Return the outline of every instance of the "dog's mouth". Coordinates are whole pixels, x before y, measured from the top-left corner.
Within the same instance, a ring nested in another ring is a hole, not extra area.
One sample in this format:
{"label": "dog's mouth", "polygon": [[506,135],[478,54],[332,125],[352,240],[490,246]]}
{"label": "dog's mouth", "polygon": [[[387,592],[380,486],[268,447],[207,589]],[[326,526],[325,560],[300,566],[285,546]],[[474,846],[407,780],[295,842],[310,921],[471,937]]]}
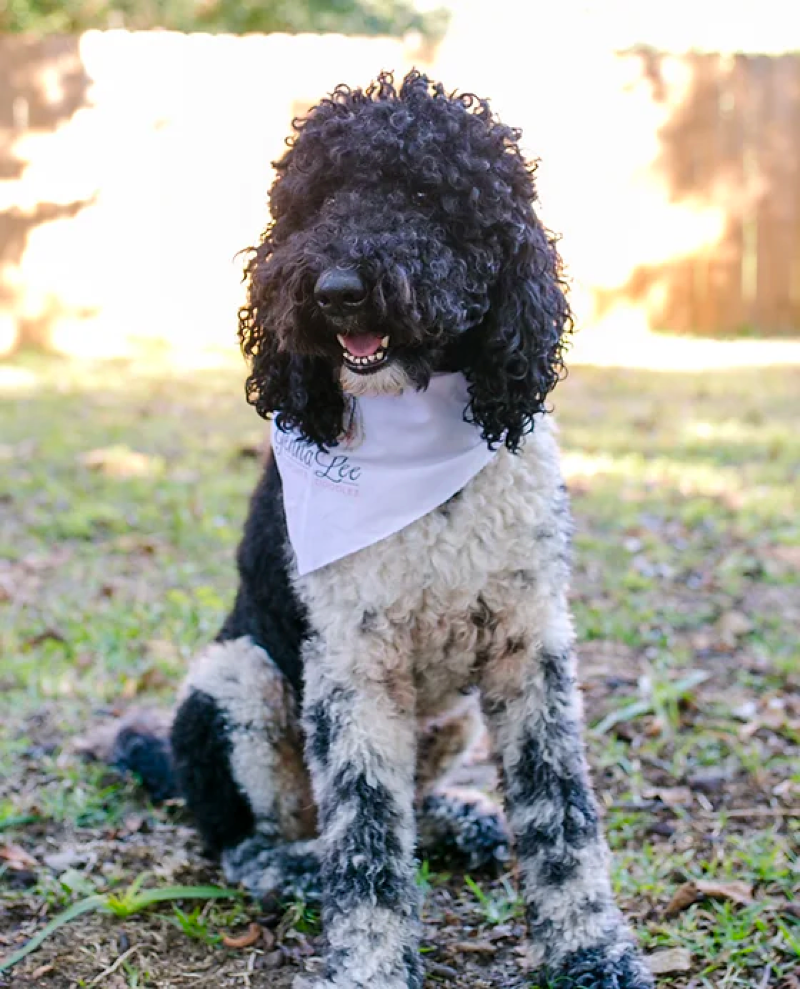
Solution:
{"label": "dog's mouth", "polygon": [[348,335],[337,335],[337,339],[342,347],[343,362],[348,369],[358,374],[368,374],[377,370],[388,362],[390,339],[388,335],[381,337],[376,334],[352,334]]}

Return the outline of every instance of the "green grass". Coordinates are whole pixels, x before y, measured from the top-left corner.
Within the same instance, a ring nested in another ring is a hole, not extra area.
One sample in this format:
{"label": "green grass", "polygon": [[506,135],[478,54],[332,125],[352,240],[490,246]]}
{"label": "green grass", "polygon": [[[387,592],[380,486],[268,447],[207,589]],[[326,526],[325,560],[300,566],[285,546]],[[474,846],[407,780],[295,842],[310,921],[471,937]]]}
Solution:
{"label": "green grass", "polygon": [[[109,914],[120,920],[129,918],[157,904],[188,900],[232,899],[239,895],[236,891],[214,887],[186,886],[151,889],[142,889],[146,877],[143,873],[122,893],[109,892],[103,895],[93,892],[86,895],[91,887],[87,879],[65,886],[69,893],[80,893],[81,897],[73,902],[17,951],[0,960],[0,973],[11,969],[40,946],[50,935],[88,913],[99,911]],[[173,909],[180,921],[181,928],[188,936],[196,937],[201,929],[197,910],[188,916],[173,904]],[[206,943],[216,943],[205,937]]]}
{"label": "green grass", "polygon": [[[738,989],[759,986],[769,965],[772,986],[799,968],[800,923],[785,907],[800,882],[798,818],[784,812],[800,807],[800,661],[797,614],[797,568],[800,557],[800,376],[794,366],[692,374],[577,367],[554,394],[577,525],[573,598],[590,726],[589,753],[615,859],[615,883],[645,948],[684,947],[692,951],[693,973],[663,978],[663,986]],[[1,371],[0,558],[0,838],[34,850],[105,841],[116,850],[107,862],[60,873],[38,870],[35,884],[21,891],[0,886],[0,905],[23,911],[29,933],[52,912],[125,886],[160,860],[136,864],[136,840],[126,838],[133,814],[156,842],[182,826],[179,809],[147,807],[135,785],[73,757],[65,743],[123,700],[169,703],[192,651],[214,635],[234,592],[233,552],[259,466],[249,451],[263,440],[263,426],[243,401],[241,369],[190,371],[115,363],[94,365],[27,357]],[[489,926],[518,916],[516,893],[502,884],[436,874],[424,862],[417,878],[429,901],[448,891]],[[215,903],[204,909],[166,904],[149,913],[198,951],[222,953],[218,933],[252,918],[245,906]],[[679,884],[697,877],[735,878],[754,886],[753,906],[703,900],[668,920],[663,911]],[[155,985],[164,975],[155,956],[132,956],[117,971],[127,985]],[[296,903],[281,923],[313,937],[320,927],[317,912]],[[689,803],[663,804],[657,794],[684,787]],[[694,786],[701,774],[723,773],[721,784]],[[182,885],[164,868],[153,887]],[[101,966],[74,975],[88,983]]]}
{"label": "green grass", "polygon": [[484,923],[491,925],[504,924],[511,920],[522,916],[523,910],[523,904],[517,891],[506,876],[502,877],[499,884],[491,891],[487,893],[471,876],[465,876],[465,884],[477,902],[477,906],[483,918]]}

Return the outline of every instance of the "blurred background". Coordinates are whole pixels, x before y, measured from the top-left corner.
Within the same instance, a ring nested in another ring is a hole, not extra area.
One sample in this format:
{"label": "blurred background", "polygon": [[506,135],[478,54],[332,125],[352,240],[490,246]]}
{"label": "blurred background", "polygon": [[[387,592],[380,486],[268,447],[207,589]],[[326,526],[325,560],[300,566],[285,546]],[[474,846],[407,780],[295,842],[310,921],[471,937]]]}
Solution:
{"label": "blurred background", "polygon": [[800,331],[800,20],[788,15],[786,1],[740,2],[677,0],[667,6],[626,0],[565,0],[557,6],[504,0],[334,0],[148,0],[9,0],[0,14],[0,352],[33,345],[71,354],[122,355],[153,347],[232,347],[240,285],[235,252],[254,242],[265,225],[270,162],[280,154],[291,121],[340,81],[365,85],[384,67],[402,73],[414,64],[452,87],[490,97],[505,120],[523,128],[526,151],[541,159],[540,190],[546,222],[563,236],[580,324],[629,334],[647,329],[711,336],[787,336]]}
{"label": "blurred background", "polygon": [[[570,375],[552,394],[577,525],[572,595],[593,774],[612,847],[616,890],[664,989],[800,989],[800,22],[796,0],[557,0],[107,0],[0,0],[0,988],[69,989],[74,986],[287,989],[319,947],[319,915],[300,902],[268,916],[256,902],[162,905],[143,912],[134,887],[221,881],[203,859],[180,806],[151,807],[133,782],[78,757],[74,739],[89,727],[138,703],[168,707],[192,655],[215,636],[235,592],[234,550],[264,452],[265,425],[242,398],[244,371],[236,340],[236,312],[242,296],[240,251],[267,225],[266,194],[292,120],[340,82],[364,86],[382,69],[420,67],[452,88],[488,95],[506,122],[522,127],[526,152],[538,158],[542,215],[561,240],[580,328],[567,359]],[[430,985],[464,988],[518,985],[521,906],[509,877],[474,880],[425,861],[420,867]],[[83,914],[18,962],[15,955],[60,910],[126,890],[135,915]]]}

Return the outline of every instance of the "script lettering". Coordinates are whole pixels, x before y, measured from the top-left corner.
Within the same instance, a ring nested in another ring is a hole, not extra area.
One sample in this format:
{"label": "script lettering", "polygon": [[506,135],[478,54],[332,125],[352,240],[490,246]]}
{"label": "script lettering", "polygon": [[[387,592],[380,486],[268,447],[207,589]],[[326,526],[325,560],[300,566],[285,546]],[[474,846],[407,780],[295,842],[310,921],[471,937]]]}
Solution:
{"label": "script lettering", "polygon": [[343,483],[357,483],[362,470],[357,466],[352,465],[348,457],[344,455],[334,455],[324,454],[320,451],[316,455],[315,460],[319,469],[315,473],[316,477],[326,479],[338,484]]}

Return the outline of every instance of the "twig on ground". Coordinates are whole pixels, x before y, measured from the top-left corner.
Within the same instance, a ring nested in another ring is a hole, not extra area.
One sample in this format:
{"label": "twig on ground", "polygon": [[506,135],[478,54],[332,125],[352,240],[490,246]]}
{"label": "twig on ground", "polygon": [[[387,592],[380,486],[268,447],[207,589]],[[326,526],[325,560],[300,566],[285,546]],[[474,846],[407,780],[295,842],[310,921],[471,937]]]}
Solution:
{"label": "twig on ground", "polygon": [[130,956],[139,950],[142,946],[137,944],[131,947],[120,955],[112,964],[92,979],[88,985],[95,985],[111,974]]}

